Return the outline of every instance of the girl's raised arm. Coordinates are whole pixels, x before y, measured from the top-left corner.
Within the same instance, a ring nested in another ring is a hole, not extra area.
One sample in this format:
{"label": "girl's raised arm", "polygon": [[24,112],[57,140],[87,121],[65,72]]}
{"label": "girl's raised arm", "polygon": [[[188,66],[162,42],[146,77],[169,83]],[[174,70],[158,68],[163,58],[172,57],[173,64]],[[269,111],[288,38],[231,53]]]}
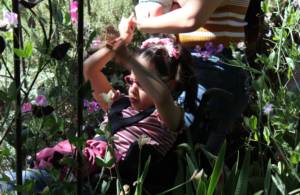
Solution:
{"label": "girl's raised arm", "polygon": [[111,89],[112,91],[112,87],[107,78],[101,71],[105,66],[112,58],[114,54],[111,49],[107,48],[108,47],[103,47],[93,54],[87,59],[85,60],[83,69],[85,80],[89,80],[93,91],[93,97],[97,100],[103,110],[107,111],[108,110],[108,106],[107,102],[104,101],[101,95],[103,93],[108,93]]}
{"label": "girl's raised arm", "polygon": [[[101,71],[109,61],[113,58],[114,54],[113,48],[103,47],[93,54],[87,59],[85,60],[84,65],[84,75],[85,79],[90,81],[93,92],[94,97],[105,111],[109,109],[107,102],[103,98],[101,94],[105,94],[112,90],[112,87],[107,78]],[[134,28],[133,18],[133,14],[128,18],[124,18],[120,21],[119,28],[120,36],[109,43],[110,47],[114,47],[116,48],[124,44],[129,44],[131,41],[133,36]]]}

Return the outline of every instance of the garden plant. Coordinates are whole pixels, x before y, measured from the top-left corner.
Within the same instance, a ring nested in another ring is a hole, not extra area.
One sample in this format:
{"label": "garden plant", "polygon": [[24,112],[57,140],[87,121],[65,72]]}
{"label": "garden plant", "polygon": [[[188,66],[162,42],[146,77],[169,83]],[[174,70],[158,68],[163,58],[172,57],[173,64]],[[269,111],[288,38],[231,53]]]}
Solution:
{"label": "garden plant", "polygon": [[[229,136],[222,146],[217,156],[208,153],[203,145],[183,143],[175,147],[182,159],[174,186],[160,193],[189,194],[225,194],[243,195],[248,194],[283,194],[300,194],[300,48],[300,0],[264,0],[259,2],[256,15],[258,32],[253,41],[230,46],[235,57],[226,61],[229,65],[241,67],[249,72],[251,76],[250,102],[240,121],[236,124],[232,134],[238,130],[243,136]],[[31,167],[39,150],[53,145],[59,141],[67,139],[76,146],[82,147],[85,140],[97,133],[104,136],[111,141],[110,126],[100,126],[104,114],[97,103],[91,96],[91,90],[88,82],[79,87],[77,82],[78,68],[77,36],[78,30],[78,2],[69,0],[21,0],[19,4],[19,14],[14,13],[10,1],[0,1],[0,148],[0,183],[10,181],[4,174],[16,168],[16,105],[17,93],[21,93],[21,107],[22,125],[21,129],[22,155],[22,170]],[[127,0],[85,0],[84,5],[84,36],[83,57],[87,56],[101,45],[102,41],[109,38],[123,16],[129,16],[134,7],[134,2]],[[143,187],[151,157],[144,163],[139,164],[137,181],[129,187],[121,182],[119,175],[107,177],[104,170],[112,167],[114,163],[113,150],[109,150],[104,158],[96,159],[97,164],[104,168],[93,180],[84,181],[82,185],[83,190],[92,194],[147,194]],[[48,170],[53,182],[43,190],[42,194],[76,194],[77,181],[75,174],[70,170],[62,180],[60,168]],[[125,90],[125,85],[122,79],[126,70],[114,64],[103,69],[113,85]],[[78,137],[76,132],[77,114],[76,109],[78,89],[83,93],[83,113],[82,135]],[[199,152],[206,153],[213,168],[211,173],[206,173],[195,159]],[[20,58],[20,87],[16,88],[16,78],[14,72],[14,55]],[[20,192],[33,192],[36,181],[31,180],[16,188]],[[60,159],[63,166],[76,168],[78,162],[75,156]],[[20,41],[20,48],[14,48],[14,39],[13,28],[21,28]],[[139,45],[147,35],[136,32],[132,47]],[[229,149],[238,141],[239,145],[234,154],[230,155]],[[138,141],[141,149],[147,138],[143,137]]]}

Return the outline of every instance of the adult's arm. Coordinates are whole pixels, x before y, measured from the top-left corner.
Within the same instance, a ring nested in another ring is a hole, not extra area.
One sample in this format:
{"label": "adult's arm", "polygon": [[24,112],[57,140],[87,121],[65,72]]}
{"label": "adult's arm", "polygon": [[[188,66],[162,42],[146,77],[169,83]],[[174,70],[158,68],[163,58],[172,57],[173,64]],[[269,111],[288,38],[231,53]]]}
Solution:
{"label": "adult's arm", "polygon": [[143,32],[150,33],[177,33],[190,32],[196,30],[204,24],[219,5],[221,5],[225,0],[176,0],[181,7],[165,14],[159,16],[148,18],[136,18],[136,24],[138,29]]}

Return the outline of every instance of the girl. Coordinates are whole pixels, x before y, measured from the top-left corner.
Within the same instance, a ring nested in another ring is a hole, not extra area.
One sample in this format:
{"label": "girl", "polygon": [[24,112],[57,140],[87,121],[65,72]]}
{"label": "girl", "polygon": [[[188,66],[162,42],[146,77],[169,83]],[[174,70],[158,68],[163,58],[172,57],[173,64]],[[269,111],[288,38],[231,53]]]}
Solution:
{"label": "girl", "polygon": [[[123,18],[119,26],[120,36],[110,41],[106,46],[101,48],[87,59],[84,63],[84,75],[86,80],[90,81],[92,88],[94,97],[99,103],[102,109],[107,112],[104,123],[109,122],[112,128],[113,144],[115,150],[116,158],[120,163],[126,159],[131,148],[139,139],[145,136],[147,137],[146,145],[151,146],[151,155],[156,157],[162,159],[171,148],[176,140],[178,134],[183,130],[183,111],[181,107],[177,105],[172,96],[175,92],[179,93],[184,89],[192,95],[193,84],[197,83],[193,80],[191,65],[192,65],[189,53],[174,43],[172,39],[168,38],[154,38],[144,41],[140,50],[136,55],[127,50],[126,45],[130,43],[133,35],[134,27],[131,22],[132,18],[126,19]],[[101,71],[109,61],[114,58],[132,72],[123,79],[128,86],[128,95],[124,95],[113,89],[107,78]],[[46,148],[39,152],[36,156],[35,168],[45,174],[44,168],[52,166],[58,153],[62,155],[73,155],[75,147],[66,140],[61,142],[52,148]],[[108,144],[103,138],[96,136],[94,139],[86,141],[86,146],[83,150],[83,155],[85,156],[88,170],[85,172],[91,174],[98,170],[95,161],[96,157],[104,157],[107,150]],[[104,100],[104,95],[112,91],[111,104]],[[188,107],[193,108],[194,101],[190,101],[188,97],[186,103]],[[42,180],[37,175],[33,175],[30,179]],[[41,189],[50,182],[40,184]],[[5,189],[12,189],[12,186],[6,186]],[[123,167],[126,169],[133,170],[127,167]],[[46,178],[50,178],[47,173]],[[137,165],[134,170],[137,171]]]}
{"label": "girl", "polygon": [[[131,42],[133,33],[132,18],[122,19],[119,26],[120,36],[107,45],[96,52],[85,61],[84,70],[85,78],[90,81],[92,88],[94,97],[105,111],[108,111],[108,115],[105,120],[110,122],[112,126],[112,130],[115,138],[113,142],[116,150],[120,155],[121,159],[125,159],[131,145],[144,135],[148,137],[148,144],[152,146],[163,157],[173,145],[176,139],[178,133],[182,130],[183,124],[183,110],[177,105],[172,96],[172,92],[182,90],[183,86],[188,86],[189,96],[193,96],[193,87],[196,83],[193,79],[191,67],[191,59],[188,52],[184,50],[170,38],[151,38],[143,42],[141,49],[136,56],[131,53],[127,50],[125,45]],[[121,102],[126,102],[123,95],[113,89],[107,78],[101,71],[105,66],[113,57],[124,66],[131,71],[130,75],[125,76],[124,80],[128,86],[128,95],[129,105],[118,111],[113,108]],[[147,113],[144,118],[129,125],[117,125],[124,122],[117,121],[115,112],[120,112],[123,118],[128,118]],[[112,91],[112,98],[113,102],[111,106],[104,100],[102,94],[107,92]],[[186,105],[193,108],[193,101],[188,98]]]}

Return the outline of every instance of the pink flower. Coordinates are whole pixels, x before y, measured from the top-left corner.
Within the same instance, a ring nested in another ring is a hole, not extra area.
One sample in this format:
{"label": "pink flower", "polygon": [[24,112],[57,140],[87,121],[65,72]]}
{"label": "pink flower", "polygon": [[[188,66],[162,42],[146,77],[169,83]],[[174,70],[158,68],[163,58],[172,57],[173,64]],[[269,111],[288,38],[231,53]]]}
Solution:
{"label": "pink flower", "polygon": [[44,107],[48,105],[48,102],[45,96],[44,95],[40,95],[38,96],[37,96],[35,100],[35,104],[38,106],[43,106]]}
{"label": "pink flower", "polygon": [[31,111],[32,109],[32,104],[30,103],[24,103],[22,106],[21,111],[22,113],[26,113]]}
{"label": "pink flower", "polygon": [[102,43],[99,37],[96,38],[96,39],[92,41],[91,46],[92,49],[96,49],[99,48],[100,44]]}
{"label": "pink flower", "polygon": [[142,49],[150,47],[156,45],[161,45],[165,47],[168,53],[169,57],[173,57],[177,59],[179,59],[180,55],[179,49],[175,47],[174,42],[172,39],[168,38],[161,38],[163,39],[157,38],[149,38],[142,43],[141,47]]}
{"label": "pink flower", "polygon": [[15,29],[18,25],[18,15],[16,13],[12,12],[4,11],[3,14],[3,19],[4,23],[10,26],[11,27],[15,27]]}
{"label": "pink flower", "polygon": [[77,24],[78,22],[78,2],[76,1],[72,1],[70,5],[70,13],[71,21],[73,24]]}

